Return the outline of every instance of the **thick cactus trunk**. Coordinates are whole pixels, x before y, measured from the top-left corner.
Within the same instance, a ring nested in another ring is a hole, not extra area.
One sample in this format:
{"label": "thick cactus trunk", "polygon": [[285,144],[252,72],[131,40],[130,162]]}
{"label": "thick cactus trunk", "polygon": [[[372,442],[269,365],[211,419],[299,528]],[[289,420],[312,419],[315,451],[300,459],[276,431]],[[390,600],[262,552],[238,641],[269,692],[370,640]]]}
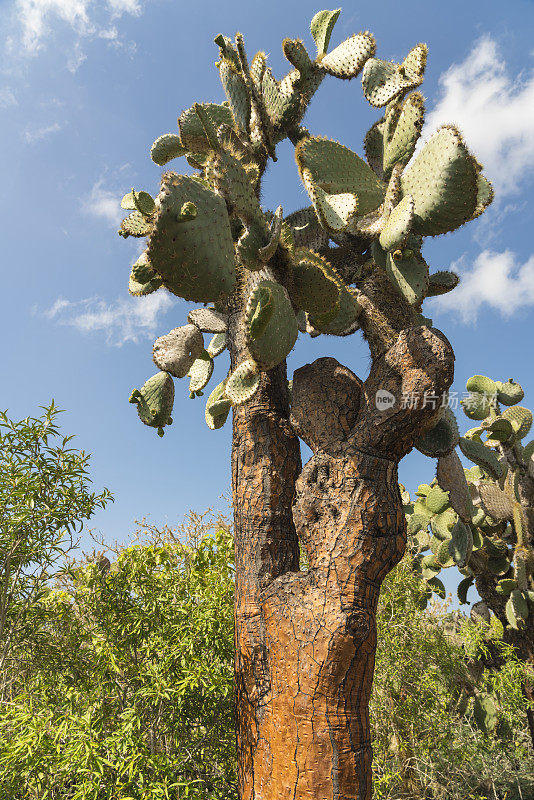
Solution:
{"label": "thick cactus trunk", "polygon": [[[368,711],[376,647],[376,609],[381,582],[404,553],[405,526],[397,480],[397,461],[411,449],[414,439],[435,421],[438,411],[422,402],[425,392],[441,394],[452,382],[453,358],[450,346],[441,333],[423,327],[403,331],[393,346],[377,358],[365,384],[334,359],[324,358],[295,371],[290,420],[284,365],[262,376],[262,388],[246,407],[235,407],[232,463],[236,558],[235,638],[236,646],[235,673],[239,798],[243,800],[365,800],[371,797],[371,749]],[[390,391],[396,398],[395,406],[385,411],[377,409],[375,400],[378,389]],[[297,434],[309,444],[315,454],[301,472]],[[299,540],[308,553],[309,569],[299,573]],[[420,403],[404,409],[399,399],[404,392],[413,393]],[[232,359],[239,358],[239,331],[234,327]]]}

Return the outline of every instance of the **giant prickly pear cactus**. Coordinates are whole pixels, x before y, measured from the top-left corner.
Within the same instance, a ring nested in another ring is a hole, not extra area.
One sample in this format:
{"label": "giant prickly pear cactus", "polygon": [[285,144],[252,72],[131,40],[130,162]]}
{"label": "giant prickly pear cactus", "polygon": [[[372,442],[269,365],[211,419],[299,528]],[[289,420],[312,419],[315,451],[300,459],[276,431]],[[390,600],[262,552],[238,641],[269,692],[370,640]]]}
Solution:
{"label": "giant prickly pear cactus", "polygon": [[[512,379],[503,382],[477,374],[468,380],[466,387],[468,394],[461,404],[466,415],[478,424],[461,437],[457,434],[446,451],[440,449],[424,453],[437,456],[437,474],[431,484],[420,484],[414,503],[404,491],[405,508],[414,567],[428,584],[429,590],[444,596],[445,590],[438,576],[442,569],[456,565],[463,577],[456,591],[461,604],[466,604],[469,587],[476,586],[487,614],[491,611],[504,626],[504,639],[514,645],[520,657],[530,666],[534,685],[534,440],[525,443],[533,421],[532,411],[519,405],[524,395],[522,387]],[[464,469],[455,449],[456,445],[473,466]],[[524,692],[534,705],[534,689],[526,683]],[[534,746],[534,707],[528,714]],[[426,436],[427,443],[438,439],[432,429]]]}
{"label": "giant prickly pear cactus", "polygon": [[[454,423],[423,400],[430,393],[443,394],[453,381],[453,354],[448,340],[421,312],[424,298],[454,289],[459,279],[450,272],[431,273],[422,253],[424,238],[450,232],[481,214],[492,198],[492,189],[455,126],[443,126],[414,154],[424,120],[424,100],[417,90],[423,79],[428,47],[418,43],[398,65],[375,57],[375,38],[365,30],[330,48],[330,38],[340,10],[318,12],[310,23],[317,54],[311,54],[300,39],[285,38],[282,47],[291,69],[279,82],[260,51],[249,61],[242,35],[216,37],[225,103],[197,102],[179,115],[179,133],[163,134],[151,147],[152,160],[166,168],[157,197],[133,189],[122,201],[129,214],[119,231],[122,236],[147,237],[147,249],[132,271],[130,292],[141,295],[163,288],[186,300],[205,304],[188,315],[188,323],[157,339],[153,360],[169,379],[189,376],[190,397],[199,397],[211,378],[214,358],[228,348],[229,373],[208,395],[204,417],[210,429],[220,429],[233,409],[232,463],[236,553],[236,716],[240,799],[369,799],[371,750],[368,713],[375,649],[375,614],[381,580],[403,555],[406,537],[396,465],[426,430],[433,429],[427,448],[450,448]],[[350,81],[360,75],[365,99],[382,114],[364,138],[365,159],[339,143],[311,133],[302,124],[307,107],[326,77]],[[288,383],[285,362],[301,334],[347,336],[360,329],[369,345],[373,365],[365,382],[332,358],[322,358],[297,370]],[[264,170],[284,138],[293,143],[299,173],[311,204],[284,217],[281,205],[274,212],[261,207],[259,199]],[[171,419],[168,401],[145,414],[141,401],[149,402],[146,386],[132,395],[142,421],[162,432]],[[315,454],[302,469],[298,438],[307,443]],[[194,174],[180,174],[169,167],[174,158],[184,159]],[[310,569],[299,573],[299,546],[307,551]],[[399,401],[407,390],[416,400],[408,408]],[[394,401],[385,407],[377,400],[384,394]],[[205,350],[204,333],[215,335]]]}

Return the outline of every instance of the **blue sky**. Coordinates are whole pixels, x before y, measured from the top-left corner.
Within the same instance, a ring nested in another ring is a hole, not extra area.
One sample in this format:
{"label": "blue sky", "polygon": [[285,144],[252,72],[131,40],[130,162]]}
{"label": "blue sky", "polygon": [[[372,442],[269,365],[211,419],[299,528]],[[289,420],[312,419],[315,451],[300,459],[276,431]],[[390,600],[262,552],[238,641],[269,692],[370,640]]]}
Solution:
{"label": "blue sky", "polygon": [[[108,485],[117,502],[94,517],[91,526],[109,542],[127,542],[137,520],[146,517],[155,525],[179,524],[188,510],[229,509],[221,495],[230,491],[231,423],[215,432],[205,426],[203,399],[189,400],[186,380],[176,382],[175,422],[162,439],[141,423],[127,397],[157,370],[150,359],[153,339],[184,323],[192,305],[161,291],[144,298],[132,298],[127,291],[129,270],[140,249],[138,241],[118,237],[121,197],[133,186],[157,194],[161,170],[149,158],[150,145],[159,134],[176,130],[176,116],[195,101],[223,101],[216,62],[215,34],[243,32],[249,55],[265,49],[276,77],[281,78],[289,68],[280,48],[284,36],[299,37],[312,49],[308,22],[322,6],[303,0],[262,3],[154,0],[4,0],[0,6],[0,118],[3,190],[1,196],[4,250],[1,324],[3,345],[1,405],[15,419],[34,414],[52,399],[67,412],[61,416],[64,432],[77,434],[72,444],[93,454],[91,472],[96,490]],[[430,50],[423,92],[428,102],[424,137],[445,121],[457,124],[496,188],[496,201],[480,220],[425,244],[425,256],[433,269],[456,269],[462,276],[462,285],[443,300],[425,301],[425,312],[451,340],[457,356],[454,389],[462,393],[467,378],[475,373],[519,380],[526,390],[525,404],[534,405],[531,347],[534,299],[533,190],[534,142],[533,2],[458,1],[346,2],[333,34],[332,46],[358,30],[371,30],[377,39],[377,57],[400,61],[413,45],[425,40]],[[363,98],[360,82],[325,79],[305,121],[311,132],[337,139],[361,154],[364,132],[380,116]],[[289,372],[321,355],[332,355],[365,378],[369,366],[368,349],[358,333],[347,338],[301,336],[288,362]],[[278,147],[278,162],[270,167],[263,194],[264,209],[282,204],[286,214],[309,203],[298,176],[290,145]],[[434,462],[415,452],[402,462],[400,478],[411,490],[433,474]],[[226,355],[218,358],[212,386],[225,377]],[[460,411],[462,430],[470,426]],[[82,544],[92,550],[89,537]]]}

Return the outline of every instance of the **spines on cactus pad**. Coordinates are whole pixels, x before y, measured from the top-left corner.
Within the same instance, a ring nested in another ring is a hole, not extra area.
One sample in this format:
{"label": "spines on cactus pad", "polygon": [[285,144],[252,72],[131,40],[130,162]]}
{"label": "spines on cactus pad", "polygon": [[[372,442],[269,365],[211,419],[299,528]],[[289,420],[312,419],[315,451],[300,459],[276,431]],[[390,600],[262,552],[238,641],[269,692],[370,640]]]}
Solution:
{"label": "spines on cactus pad", "polygon": [[390,281],[397,291],[402,294],[410,305],[417,306],[424,299],[428,286],[429,269],[427,264],[421,255],[408,248],[400,249],[387,253],[386,264],[386,272]]}
{"label": "spines on cactus pad", "polygon": [[171,416],[174,399],[174,382],[167,372],[162,371],[148,379],[140,390],[134,390],[130,397],[129,402],[137,405],[138,414],[142,422],[148,426],[156,428],[159,436],[164,436],[164,426],[172,424]]}
{"label": "spines on cactus pad", "polygon": [[329,194],[313,181],[310,170],[304,168],[301,172],[301,177],[322,226],[328,231],[338,233],[345,231],[356,214],[358,203],[356,195],[349,193]]}
{"label": "spines on cactus pad", "polygon": [[227,98],[237,128],[248,133],[251,112],[250,97],[243,77],[230,60],[223,58],[218,62],[221,82]]}
{"label": "spines on cactus pad", "polygon": [[358,291],[347,286],[333,266],[325,259],[312,252],[303,249],[296,252],[302,254],[302,258],[316,264],[339,289],[339,298],[337,303],[331,310],[321,314],[309,314],[308,318],[312,328],[320,333],[341,336],[349,335],[359,328],[359,319],[362,308],[358,298]]}
{"label": "spines on cactus pad", "polygon": [[225,392],[227,397],[231,400],[232,405],[239,405],[248,401],[257,391],[259,387],[261,374],[257,364],[253,360],[249,359],[238,365],[230,375],[227,380]]}
{"label": "spines on cactus pad", "polygon": [[304,247],[316,251],[328,245],[329,239],[328,234],[320,224],[313,206],[308,207],[298,210],[285,217],[284,222],[290,226],[292,233],[292,240],[295,248]]}
{"label": "spines on cactus pad", "polygon": [[206,153],[212,149],[201,121],[195,108],[196,105],[200,105],[207,114],[215,128],[222,124],[233,126],[234,120],[231,109],[226,105],[222,105],[210,103],[203,103],[201,104],[196,104],[183,112],[178,119],[178,123],[182,142],[189,152],[194,153]]}
{"label": "spines on cactus pad", "polygon": [[190,378],[189,392],[191,398],[197,395],[201,395],[203,390],[208,383],[213,373],[214,365],[213,359],[205,349],[191,366],[187,374]]}
{"label": "spines on cactus pad", "polygon": [[455,415],[448,406],[443,409],[442,415],[434,427],[429,430],[425,435],[416,441],[415,445],[417,449],[425,455],[432,457],[437,457],[448,454],[455,448],[459,441],[459,433]]}
{"label": "spines on cactus pad", "polygon": [[332,277],[332,266],[323,258],[315,253],[309,258],[309,251],[303,249],[295,251],[291,269],[292,280],[290,291],[291,297],[294,303],[298,308],[310,313],[319,315],[331,312],[338,303],[340,292],[339,284]]}
{"label": "spines on cactus pad", "polygon": [[226,337],[226,333],[216,333],[212,338],[206,350],[213,359],[225,350],[227,345]]}
{"label": "spines on cactus pad", "polygon": [[337,142],[321,137],[307,137],[299,142],[295,151],[295,157],[302,178],[305,183],[303,173],[304,169],[309,172],[311,182],[325,192],[332,194],[354,194],[357,198],[357,214],[361,216],[377,209],[384,200],[385,192],[384,184],[367,164],[354,152]]}
{"label": "spines on cactus pad", "polygon": [[201,331],[209,333],[225,333],[228,323],[228,316],[211,308],[203,308],[190,311],[188,315],[188,322],[198,327]]}
{"label": "spines on cactus pad", "polygon": [[390,214],[379,237],[379,241],[382,248],[387,251],[393,251],[403,248],[411,229],[414,213],[414,201],[412,195],[406,195],[393,209]]}
{"label": "spines on cactus pad", "polygon": [[153,212],[155,208],[155,204],[153,199],[149,193],[143,191],[137,192],[133,189],[121,199],[121,207],[126,210],[137,210],[145,216],[150,216]]}
{"label": "spines on cactus pad", "polygon": [[366,61],[376,53],[376,43],[374,37],[367,31],[353,35],[344,41],[329,53],[318,59],[318,67],[329,74],[342,79],[352,79],[360,73]]}
{"label": "spines on cactus pad", "polygon": [[312,19],[310,25],[310,31],[317,47],[317,55],[322,56],[327,52],[332,31],[342,9],[334,10],[323,10],[316,13]]}
{"label": "spines on cactus pad", "polygon": [[455,230],[471,218],[476,205],[477,199],[477,165],[464,143],[459,131],[453,125],[444,125],[433,134],[401,176],[403,195],[413,195],[415,206],[413,232],[427,236],[433,236]]}
{"label": "spines on cactus pad", "polygon": [[[297,321],[286,289],[280,284],[271,280],[262,280],[250,293],[245,310],[245,320],[247,345],[252,357],[262,370],[269,370],[284,360],[292,349],[296,341],[298,333]],[[264,302],[262,294],[267,289],[271,294],[272,311],[266,324],[259,326],[261,333],[257,333],[258,326],[251,332],[250,327],[251,323],[254,319],[259,304]],[[258,334],[252,338],[252,333]]]}
{"label": "spines on cactus pad", "polygon": [[122,221],[118,233],[125,238],[129,236],[140,238],[147,236],[152,232],[152,224],[150,219],[140,212],[135,210]]}
{"label": "spines on cactus pad", "polygon": [[195,325],[189,324],[173,329],[167,334],[158,338],[153,345],[153,360],[158,368],[169,373],[175,377],[180,378],[185,376],[194,362],[204,350],[204,343],[201,331]]}
{"label": "spines on cactus pad", "polygon": [[460,437],[459,444],[462,452],[464,456],[479,466],[496,480],[500,479],[504,474],[504,468],[493,451],[486,447],[480,442],[462,437]]}
{"label": "spines on cactus pad", "polygon": [[162,279],[153,269],[148,261],[146,253],[143,253],[135,263],[132,268],[129,280],[129,293],[135,296],[141,296],[149,294],[162,287],[163,283]]}
{"label": "spines on cactus pad", "polygon": [[161,189],[157,202],[157,211],[153,228],[148,245],[148,257],[153,267],[162,278],[169,291],[187,300],[205,302],[214,301],[227,294],[233,289],[236,280],[234,248],[230,224],[225,202],[222,198],[193,178],[173,173],[167,173],[163,176]]}
{"label": "spines on cactus pad", "polygon": [[384,179],[388,179],[394,166],[398,164],[406,165],[414,153],[424,122],[425,109],[423,96],[418,92],[412,92],[398,109],[398,113],[393,115],[392,124],[388,125],[383,151],[383,173]]}
{"label": "spines on cactus pad", "polygon": [[225,395],[225,390],[227,379],[218,384],[210,394],[206,403],[205,412],[205,419],[208,426],[212,430],[221,428],[224,424],[228,416],[231,406],[231,400]]}
{"label": "spines on cactus pad", "polygon": [[422,84],[428,49],[425,44],[420,43],[413,48],[400,65],[374,58],[368,59],[363,69],[362,84],[364,95],[371,105],[377,107],[383,107],[400,95]]}
{"label": "spines on cactus pad", "polygon": [[497,388],[497,398],[500,403],[509,406],[519,403],[524,398],[524,392],[520,384],[512,380],[514,379],[510,379],[506,382],[496,382]]}
{"label": "spines on cactus pad", "polygon": [[428,288],[426,294],[427,298],[444,294],[454,289],[459,284],[460,278],[456,273],[449,271],[438,271],[438,272],[430,274]]}
{"label": "spines on cactus pad", "polygon": [[385,118],[383,117],[373,124],[366,134],[364,140],[364,150],[367,162],[379,178],[383,178],[384,142]]}
{"label": "spines on cactus pad", "polygon": [[160,166],[163,166],[173,159],[183,155],[187,152],[187,148],[182,143],[180,137],[176,134],[169,133],[161,136],[156,139],[151,148],[150,155],[153,162]]}

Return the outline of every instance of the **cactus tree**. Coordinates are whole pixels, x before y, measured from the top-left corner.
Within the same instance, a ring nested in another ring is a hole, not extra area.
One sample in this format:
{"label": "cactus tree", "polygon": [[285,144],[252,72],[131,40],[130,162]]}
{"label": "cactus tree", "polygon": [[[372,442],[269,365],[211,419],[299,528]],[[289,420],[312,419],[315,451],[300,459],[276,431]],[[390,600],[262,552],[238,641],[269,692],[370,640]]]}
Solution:
{"label": "cactus tree", "polygon": [[[249,60],[242,35],[216,37],[219,73],[227,99],[222,105],[200,101],[179,115],[179,133],[164,134],[152,145],[151,158],[166,169],[155,201],[147,192],[133,190],[122,201],[128,214],[119,231],[122,236],[147,237],[147,249],[131,270],[130,292],[141,295],[163,288],[186,300],[205,304],[154,345],[154,360],[161,373],[131,394],[142,421],[162,434],[172,419],[172,379],[188,376],[190,397],[201,396],[211,377],[214,358],[228,349],[229,375],[208,394],[204,415],[209,428],[219,429],[233,410],[232,471],[236,553],[235,632],[235,683],[239,794],[243,800],[364,799],[371,797],[371,749],[368,712],[376,643],[375,612],[382,579],[402,557],[407,529],[397,479],[397,464],[428,430],[446,426],[439,406],[424,402],[429,395],[443,395],[452,383],[454,354],[447,339],[421,312],[424,298],[454,289],[459,279],[450,272],[431,272],[422,254],[424,238],[450,232],[481,214],[492,198],[491,186],[455,126],[444,125],[414,154],[425,116],[424,100],[417,88],[422,82],[428,47],[418,43],[399,64],[377,58],[374,36],[362,31],[330,49],[330,38],[340,10],[318,12],[310,23],[317,54],[311,54],[300,39],[285,38],[282,47],[291,69],[280,81],[275,78],[262,51]],[[364,137],[365,159],[338,142],[310,133],[302,124],[308,104],[326,76],[350,81],[360,75],[364,98],[382,114]],[[359,330],[368,343],[373,365],[364,380],[329,356],[297,369],[288,383],[286,361],[300,334],[346,336]],[[259,200],[264,170],[284,138],[293,143],[299,173],[311,204],[290,214],[261,208]],[[172,159],[185,158],[195,174],[183,175],[166,166]],[[301,466],[300,438],[314,451],[306,466]],[[306,552],[310,568],[299,572],[300,547]]]}

